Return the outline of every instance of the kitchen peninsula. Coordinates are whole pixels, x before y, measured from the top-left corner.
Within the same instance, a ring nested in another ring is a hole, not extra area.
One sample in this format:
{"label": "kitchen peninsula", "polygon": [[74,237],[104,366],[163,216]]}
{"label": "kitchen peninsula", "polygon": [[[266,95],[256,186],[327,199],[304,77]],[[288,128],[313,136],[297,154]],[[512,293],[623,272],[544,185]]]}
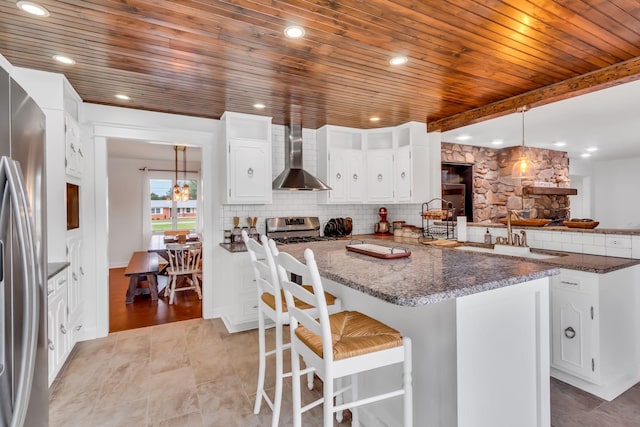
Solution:
{"label": "kitchen peninsula", "polygon": [[[283,246],[279,248],[301,259],[304,249],[309,246],[313,251],[326,288],[341,298],[346,309],[364,312],[394,327],[413,340],[414,419],[428,426],[488,426],[507,425],[530,426],[549,425],[549,330],[548,277],[558,273],[557,269],[545,265],[431,247],[411,246],[412,255],[406,258],[385,260],[345,251],[345,240]],[[402,416],[400,401],[366,406],[360,409],[361,418],[366,425],[394,425]],[[361,390],[372,390],[391,386],[395,377],[388,375],[361,377]],[[376,244],[395,245],[377,240]]]}

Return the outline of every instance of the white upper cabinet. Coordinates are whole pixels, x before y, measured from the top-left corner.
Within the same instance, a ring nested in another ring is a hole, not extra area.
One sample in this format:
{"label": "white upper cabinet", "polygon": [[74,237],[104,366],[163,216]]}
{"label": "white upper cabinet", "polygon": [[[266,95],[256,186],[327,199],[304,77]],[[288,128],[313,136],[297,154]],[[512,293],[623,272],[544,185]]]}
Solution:
{"label": "white upper cabinet", "polygon": [[437,170],[439,175],[440,161],[439,155],[430,156],[427,144],[426,124],[410,122],[397,127],[364,130],[327,125],[319,129],[317,137],[318,149],[318,175],[333,189],[326,192],[319,192],[318,203],[420,203],[437,196],[430,191],[437,186],[430,185],[430,171]]}
{"label": "white upper cabinet", "polygon": [[365,195],[365,170],[362,133],[358,130],[335,126],[324,126],[318,130],[317,140],[318,148],[318,177],[330,186],[333,190],[318,192],[319,203],[363,203]]}
{"label": "white upper cabinet", "polygon": [[266,204],[272,202],[272,155],[271,118],[238,113],[225,112],[221,119],[221,137],[225,147],[225,187],[223,190],[225,204]]}
{"label": "white upper cabinet", "polygon": [[[396,127],[397,139],[395,150],[394,176],[395,194],[395,202],[420,203],[430,200],[435,197],[439,197],[439,185],[432,185],[431,173],[440,176],[440,151],[439,146],[432,150],[428,149],[428,138],[425,123],[410,122]],[[437,193],[432,190],[437,188]]]}
{"label": "white upper cabinet", "polygon": [[76,178],[81,178],[83,169],[84,157],[83,149],[80,134],[80,127],[78,123],[70,114],[65,112],[64,117],[65,143],[65,170],[67,175]]}

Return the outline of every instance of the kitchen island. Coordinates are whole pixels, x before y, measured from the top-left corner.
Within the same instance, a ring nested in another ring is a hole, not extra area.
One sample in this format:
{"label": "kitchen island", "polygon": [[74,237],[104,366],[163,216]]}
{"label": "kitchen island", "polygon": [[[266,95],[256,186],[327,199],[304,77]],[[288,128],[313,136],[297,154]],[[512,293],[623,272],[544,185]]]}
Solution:
{"label": "kitchen island", "polygon": [[[549,328],[548,277],[558,273],[558,269],[546,265],[430,247],[411,246],[412,255],[407,258],[385,260],[345,251],[346,240],[280,246],[280,250],[288,252],[302,260],[305,247],[313,249],[326,288],[341,298],[345,309],[361,311],[388,324],[413,340],[414,425],[437,426],[546,426],[550,425],[549,404]],[[367,406],[360,409],[363,425],[397,425],[402,418],[402,405],[399,399]],[[393,367],[381,374],[361,377],[361,390],[387,389],[400,384],[399,367]],[[367,242],[389,246],[395,243],[378,241]]]}

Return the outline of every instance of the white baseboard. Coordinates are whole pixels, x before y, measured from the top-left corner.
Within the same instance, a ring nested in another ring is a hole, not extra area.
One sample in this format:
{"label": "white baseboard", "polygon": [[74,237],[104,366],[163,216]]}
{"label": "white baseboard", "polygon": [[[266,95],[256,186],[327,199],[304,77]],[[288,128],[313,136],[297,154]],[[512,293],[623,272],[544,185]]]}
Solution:
{"label": "white baseboard", "polygon": [[597,385],[564,372],[552,367],[551,370],[551,376],[557,379],[610,402],[640,381],[640,377],[638,375],[632,376],[630,375],[620,379],[612,384]]}

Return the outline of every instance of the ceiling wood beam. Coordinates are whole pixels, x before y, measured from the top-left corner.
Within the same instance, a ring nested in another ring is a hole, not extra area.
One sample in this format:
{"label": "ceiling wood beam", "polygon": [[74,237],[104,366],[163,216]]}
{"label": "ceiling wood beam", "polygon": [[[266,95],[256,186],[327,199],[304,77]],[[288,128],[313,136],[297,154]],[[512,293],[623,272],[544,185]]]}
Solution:
{"label": "ceiling wood beam", "polygon": [[427,132],[433,132],[438,131],[443,132],[513,113],[523,106],[533,108],[625,83],[640,79],[640,56],[607,67],[534,90],[445,118],[431,122],[427,119]]}

